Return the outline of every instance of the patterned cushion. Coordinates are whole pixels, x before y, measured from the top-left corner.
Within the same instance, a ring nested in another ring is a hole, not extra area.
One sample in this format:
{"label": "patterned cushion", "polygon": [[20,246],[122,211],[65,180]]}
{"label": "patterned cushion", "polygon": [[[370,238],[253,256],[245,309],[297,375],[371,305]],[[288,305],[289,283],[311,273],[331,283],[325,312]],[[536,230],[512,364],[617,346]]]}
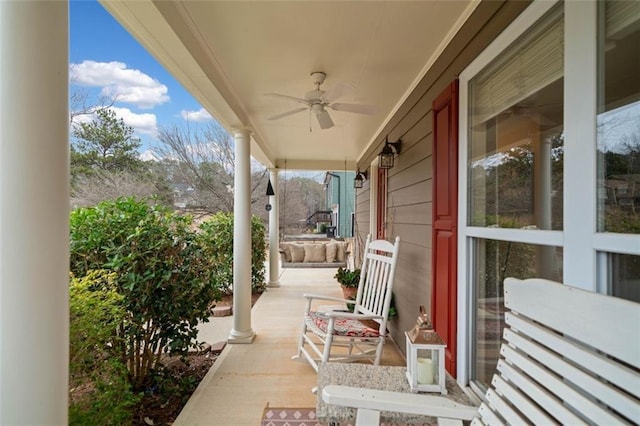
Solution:
{"label": "patterned cushion", "polygon": [[[357,320],[349,319],[344,319],[336,318],[334,324],[334,335],[356,337],[368,337],[373,338],[381,336],[378,331],[372,328],[366,326]],[[328,322],[329,318],[322,313],[310,311],[307,318],[308,325],[315,326],[324,333],[327,333]]]}

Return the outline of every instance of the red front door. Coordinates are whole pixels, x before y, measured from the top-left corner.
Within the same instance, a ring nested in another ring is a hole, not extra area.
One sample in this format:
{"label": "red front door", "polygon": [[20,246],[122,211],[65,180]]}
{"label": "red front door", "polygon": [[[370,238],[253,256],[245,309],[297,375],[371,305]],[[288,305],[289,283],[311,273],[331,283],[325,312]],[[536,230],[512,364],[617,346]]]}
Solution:
{"label": "red front door", "polygon": [[386,204],[387,198],[387,169],[377,168],[377,190],[376,194],[377,198],[376,225],[376,239],[385,239]]}
{"label": "red front door", "polygon": [[447,344],[445,355],[445,367],[452,376],[456,377],[457,303],[457,220],[458,208],[457,204],[458,148],[458,84],[457,79],[445,89],[433,102],[433,192],[432,253],[432,315],[434,328]]}

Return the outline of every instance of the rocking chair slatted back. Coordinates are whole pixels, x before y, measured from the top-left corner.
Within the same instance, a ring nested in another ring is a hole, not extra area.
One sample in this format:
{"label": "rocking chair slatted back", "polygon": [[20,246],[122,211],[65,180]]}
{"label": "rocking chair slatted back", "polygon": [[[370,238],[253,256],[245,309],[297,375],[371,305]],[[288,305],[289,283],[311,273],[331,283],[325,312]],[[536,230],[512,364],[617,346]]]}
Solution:
{"label": "rocking chair slatted back", "polygon": [[[311,294],[303,295],[307,300],[301,332],[298,341],[298,350],[294,358],[304,357],[317,372],[319,362],[350,362],[367,360],[378,366],[380,362],[387,333],[386,326],[391,303],[392,290],[400,238],[396,238],[394,244],[384,240],[371,241],[370,234],[366,240],[358,287],[353,312],[342,309],[332,309],[320,311],[314,308],[314,301],[326,300],[351,305],[350,300]],[[374,325],[367,322],[371,320],[375,321]]]}
{"label": "rocking chair slatted back", "polygon": [[380,329],[382,335],[386,333],[386,322],[390,306],[395,267],[397,260],[396,254],[399,246],[399,237],[396,237],[395,244],[382,240],[370,241],[368,237],[365,247],[364,259],[358,289],[354,311],[358,313],[374,315],[378,315],[383,318],[381,321],[375,320],[383,325]]}

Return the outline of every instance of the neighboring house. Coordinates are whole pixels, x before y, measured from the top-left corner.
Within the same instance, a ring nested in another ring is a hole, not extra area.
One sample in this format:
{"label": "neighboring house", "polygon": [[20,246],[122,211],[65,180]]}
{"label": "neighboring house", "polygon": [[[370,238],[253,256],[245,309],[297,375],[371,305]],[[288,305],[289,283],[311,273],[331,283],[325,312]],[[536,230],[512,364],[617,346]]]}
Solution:
{"label": "neighboring house", "polygon": [[174,183],[173,187],[174,207],[181,209],[184,209],[194,204],[195,198],[194,196],[195,190],[191,185],[184,183]]}
{"label": "neighboring house", "polygon": [[307,226],[311,226],[314,227],[315,231],[319,233],[328,231],[325,229],[332,224],[332,210],[318,210],[308,217],[306,221]]}
{"label": "neighboring house", "polygon": [[326,172],[324,183],[325,187],[327,209],[331,211],[331,222],[330,226],[335,227],[335,237],[352,237],[354,233],[355,190],[354,189],[354,182],[355,172],[349,171],[335,172]]}
{"label": "neighboring house", "polygon": [[605,181],[605,186],[607,189],[607,202],[615,204],[628,205],[634,207],[640,205],[640,174],[629,174],[627,175],[613,175]]}
{"label": "neighboring house", "polygon": [[[502,281],[506,276],[548,278],[588,290],[640,301],[640,218],[627,202],[610,202],[609,193],[615,189],[617,198],[633,189],[608,182],[598,151],[615,150],[640,118],[639,74],[640,1],[612,1],[238,2],[101,2],[228,130],[234,132],[237,194],[249,197],[249,154],[270,168],[273,183],[281,170],[345,170],[366,172],[367,179],[355,198],[356,241],[362,241],[368,232],[379,238],[401,238],[394,292],[398,316],[388,324],[398,347],[404,348],[404,332],[413,326],[420,305],[426,305],[435,327],[447,343],[446,367],[460,384],[482,393],[494,368],[502,321]],[[66,9],[57,2],[37,3],[51,9],[44,13],[19,11],[34,2],[0,2],[5,21],[15,24],[2,27],[3,39],[13,40],[3,46],[3,88],[23,87],[16,107],[2,109],[13,118],[2,122],[3,140],[22,139],[2,152],[3,186],[0,204],[11,211],[3,225],[2,295],[17,308],[2,316],[2,324],[34,322],[38,327],[6,328],[0,346],[18,359],[26,354],[20,341],[47,341],[47,358],[32,361],[43,375],[17,369],[15,383],[28,389],[23,406],[38,406],[51,395],[64,393],[66,350],[66,231],[68,224],[67,141],[66,81],[58,77],[67,69]],[[252,342],[250,303],[234,313],[233,342]],[[392,169],[379,169],[378,156],[386,141],[402,141]],[[234,266],[249,277],[250,246],[236,238]],[[238,236],[249,235],[248,210],[236,202]],[[346,113],[344,107],[374,113],[372,108],[343,106],[365,103],[379,107],[377,116]],[[314,71],[326,71],[329,82],[325,88],[315,72],[313,85],[307,76]],[[318,93],[324,90],[331,96],[344,95],[344,104],[335,104]],[[286,95],[265,99],[266,92]],[[47,304],[34,304],[31,293]],[[349,84],[358,88],[347,96]]]}

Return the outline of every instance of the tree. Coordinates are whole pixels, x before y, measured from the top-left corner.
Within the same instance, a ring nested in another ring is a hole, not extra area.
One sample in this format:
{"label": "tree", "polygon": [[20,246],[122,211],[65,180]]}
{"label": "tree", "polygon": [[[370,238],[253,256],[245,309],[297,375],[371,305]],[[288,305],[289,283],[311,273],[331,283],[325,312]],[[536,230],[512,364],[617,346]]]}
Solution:
{"label": "tree", "polygon": [[280,206],[280,215],[282,233],[299,232],[306,228],[306,219],[317,211],[325,209],[325,196],[322,184],[312,179],[301,177],[293,177],[288,179],[281,179],[280,184],[279,198]]}
{"label": "tree", "polygon": [[95,119],[88,123],[81,123],[75,127],[73,132],[75,139],[71,146],[71,171],[74,178],[82,174],[88,175],[97,170],[114,170],[136,172],[143,170],[143,162],[138,158],[141,141],[133,136],[134,129],[126,125],[122,118],[118,118],[113,110],[106,108],[102,108],[95,111]]}
{"label": "tree", "polygon": [[[163,160],[164,165],[171,180],[184,198],[184,204],[188,207],[202,210],[208,213],[225,212],[233,212],[233,197],[235,162],[234,147],[232,137],[217,123],[212,123],[202,127],[190,128],[188,124],[184,127],[174,126],[160,129],[158,137],[161,143],[156,149],[157,153]],[[252,176],[252,203],[265,199],[264,192],[258,190],[265,185],[267,170],[261,166]]]}
{"label": "tree", "polygon": [[[72,187],[71,202],[73,207],[84,207],[93,206],[104,200],[112,200],[124,196],[132,196],[140,198],[157,197],[158,201],[169,205],[173,203],[172,193],[168,186],[162,170],[158,169],[153,162],[145,162],[140,159],[138,150],[142,142],[133,136],[134,130],[129,126],[110,109],[97,107],[94,111],[95,118],[91,122],[75,124],[74,133],[75,139],[71,145],[71,167]],[[90,108],[85,105],[86,110],[81,114],[89,114]]]}
{"label": "tree", "polygon": [[[70,113],[69,114],[70,123],[73,127],[79,123],[78,118],[82,116],[91,116],[101,109],[106,109],[114,105],[118,98],[114,96],[99,96],[95,103],[90,101],[90,95],[89,91],[74,87],[74,90],[70,93],[69,104]],[[74,84],[74,80],[70,80],[70,85]]]}

